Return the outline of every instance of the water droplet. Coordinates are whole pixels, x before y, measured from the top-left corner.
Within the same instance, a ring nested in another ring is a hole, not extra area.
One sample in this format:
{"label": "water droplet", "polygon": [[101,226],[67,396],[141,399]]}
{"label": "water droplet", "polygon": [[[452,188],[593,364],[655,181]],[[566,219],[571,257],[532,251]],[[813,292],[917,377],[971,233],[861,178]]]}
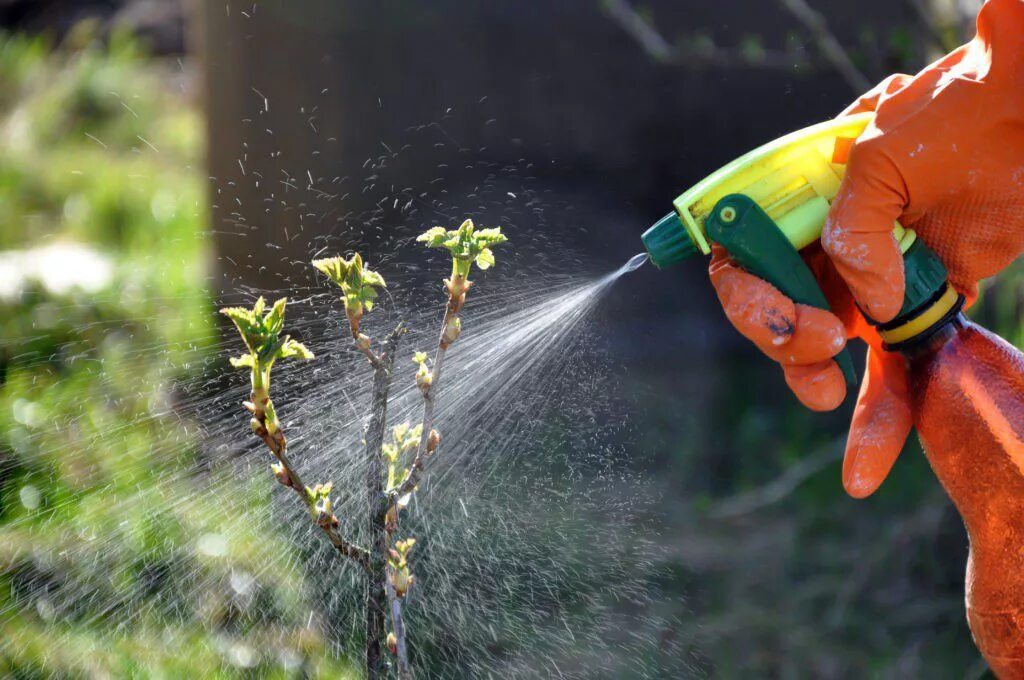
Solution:
{"label": "water droplet", "polygon": [[220,534],[214,533],[208,533],[199,537],[196,546],[198,551],[203,554],[214,557],[221,557],[227,554],[228,550],[227,541],[226,537]]}
{"label": "water droplet", "polygon": [[26,484],[20,489],[19,498],[22,505],[28,510],[35,510],[41,505],[41,493],[34,485]]}

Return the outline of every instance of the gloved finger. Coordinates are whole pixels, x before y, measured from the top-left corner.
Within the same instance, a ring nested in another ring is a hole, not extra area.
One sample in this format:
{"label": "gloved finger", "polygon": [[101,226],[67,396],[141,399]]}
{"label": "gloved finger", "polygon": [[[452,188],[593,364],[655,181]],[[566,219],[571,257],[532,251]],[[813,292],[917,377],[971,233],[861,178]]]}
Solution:
{"label": "gloved finger", "polygon": [[[907,201],[905,184],[898,170],[883,148],[884,137],[862,135],[852,150],[845,177],[833,202],[821,238],[822,246],[863,312],[879,323],[890,321],[902,307],[905,285],[902,254],[891,232]],[[870,126],[865,135],[872,135]]]}
{"label": "gloved finger", "polygon": [[796,330],[796,311],[794,303],[769,283],[744,271],[732,263],[723,249],[715,245],[709,271],[711,280],[727,317],[738,331],[761,348],[779,346],[789,341]]}
{"label": "gloved finger", "polygon": [[845,397],[846,391],[846,384],[840,368],[834,360],[830,359],[815,364],[803,365],[782,365],[787,384],[801,402],[808,408],[815,411],[830,411],[839,406]]}
{"label": "gloved finger", "polygon": [[866,372],[852,420],[844,457],[842,477],[843,485],[848,494],[855,498],[863,498],[874,492],[885,479],[902,449],[913,424],[909,400],[905,366],[901,356],[872,347],[868,351]]}
{"label": "gloved finger", "polygon": [[710,269],[712,282],[729,319],[743,335],[755,343],[764,353],[777,362],[790,365],[819,363],[834,356],[845,346],[846,335],[842,322],[830,312],[805,305],[793,303],[790,299],[765,281],[744,271],[732,263],[724,249],[714,245],[715,251]]}
{"label": "gloved finger", "polygon": [[898,91],[913,79],[911,75],[901,74],[892,74],[862,96],[841,112],[840,117],[859,113],[876,111],[881,99]]}
{"label": "gloved finger", "polygon": [[801,304],[795,304],[795,331],[784,344],[760,347],[767,356],[784,365],[805,365],[819,363],[831,358],[845,347],[847,336],[843,325],[839,318],[829,311]]}

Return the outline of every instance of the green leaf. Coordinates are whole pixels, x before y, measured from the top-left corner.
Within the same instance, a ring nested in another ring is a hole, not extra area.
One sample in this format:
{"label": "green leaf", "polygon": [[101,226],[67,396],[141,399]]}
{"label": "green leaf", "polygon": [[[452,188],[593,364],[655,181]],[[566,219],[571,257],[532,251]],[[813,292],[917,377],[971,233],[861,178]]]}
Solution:
{"label": "green leaf", "polygon": [[249,354],[230,359],[231,364],[236,367],[248,367],[268,377],[270,369],[277,359],[286,357],[313,358],[312,353],[303,345],[287,336],[281,337],[279,332],[283,329],[287,298],[278,299],[264,317],[265,301],[261,296],[250,311],[241,307],[225,308],[219,311],[234,322],[246,346],[249,350]]}
{"label": "green leaf", "polygon": [[361,313],[361,307],[365,304],[366,311],[372,308],[372,301],[376,299],[378,294],[375,288],[386,288],[386,283],[383,277],[378,273],[366,268],[360,255],[356,253],[348,260],[338,257],[316,260],[312,262],[313,266],[325,274],[343,290],[346,310],[350,313]]}
{"label": "green leaf", "polygon": [[230,362],[233,367],[240,368],[255,368],[255,361],[253,356],[250,352],[239,357],[234,357],[230,358]]}
{"label": "green leaf", "polygon": [[332,281],[341,287],[348,273],[349,262],[340,257],[329,258],[313,260],[311,264],[317,269],[329,277]]}
{"label": "green leaf", "polygon": [[483,248],[476,257],[475,261],[478,267],[482,270],[486,270],[495,264],[495,259],[492,251],[488,248]]}
{"label": "green leaf", "polygon": [[428,356],[426,352],[418,351],[414,353],[413,362],[418,365],[425,363],[428,359]]}
{"label": "green leaf", "polygon": [[363,269],[363,281],[364,285],[386,288],[386,283],[383,277],[377,272],[367,269]]}
{"label": "green leaf", "polygon": [[449,234],[443,227],[435,226],[417,237],[417,241],[426,243],[427,247],[441,247],[444,243]]}
{"label": "green leaf", "polygon": [[501,232],[501,227],[495,228],[486,228],[477,231],[474,236],[478,242],[488,245],[496,245],[504,243],[508,241],[507,237]]}
{"label": "green leaf", "polygon": [[239,307],[232,307],[230,308],[224,308],[220,310],[220,313],[226,316],[233,321],[237,323],[242,322],[246,324],[252,324],[252,314],[251,310]]}
{"label": "green leaf", "polygon": [[477,230],[471,219],[467,219],[455,230],[445,230],[441,227],[435,227],[419,237],[418,241],[425,242],[428,247],[442,247],[448,250],[457,266],[456,271],[463,276],[468,275],[470,266],[474,261],[482,270],[490,268],[496,263],[491,247],[507,242],[507,238],[501,232],[500,227]]}
{"label": "green leaf", "polygon": [[313,359],[314,355],[310,350],[301,343],[289,337],[285,341],[280,351],[280,357],[283,358],[295,357],[306,360]]}
{"label": "green leaf", "polygon": [[275,302],[271,310],[264,319],[264,325],[269,333],[279,333],[283,326],[284,316],[287,299],[281,298]]}
{"label": "green leaf", "polygon": [[395,442],[399,443],[403,442],[410,428],[408,421],[393,427],[393,437]]}

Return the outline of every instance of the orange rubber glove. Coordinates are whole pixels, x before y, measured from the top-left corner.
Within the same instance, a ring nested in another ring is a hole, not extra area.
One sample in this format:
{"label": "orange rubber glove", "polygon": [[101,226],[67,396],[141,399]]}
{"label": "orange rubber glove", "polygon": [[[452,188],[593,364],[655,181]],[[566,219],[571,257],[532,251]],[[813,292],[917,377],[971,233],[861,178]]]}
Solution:
{"label": "orange rubber glove", "polygon": [[834,357],[848,337],[860,337],[870,344],[866,370],[851,425],[843,467],[843,486],[854,498],[870,495],[887,476],[912,427],[903,357],[883,351],[878,335],[866,322],[854,302],[878,323],[890,320],[899,312],[904,296],[903,260],[891,231],[895,220],[914,230],[947,266],[951,284],[971,302],[977,297],[977,281],[998,273],[1024,250],[1024,0],[989,0],[979,12],[976,38],[913,76],[894,75],[863,96],[841,115],[874,110],[876,117],[853,146],[844,180],[835,199],[819,246],[803,251],[831,303],[834,314],[794,303],[768,283],[737,268],[721,248],[713,249],[710,276],[727,316],[737,329],[783,367],[788,385],[805,405],[816,410],[830,410],[842,403],[846,388]]}

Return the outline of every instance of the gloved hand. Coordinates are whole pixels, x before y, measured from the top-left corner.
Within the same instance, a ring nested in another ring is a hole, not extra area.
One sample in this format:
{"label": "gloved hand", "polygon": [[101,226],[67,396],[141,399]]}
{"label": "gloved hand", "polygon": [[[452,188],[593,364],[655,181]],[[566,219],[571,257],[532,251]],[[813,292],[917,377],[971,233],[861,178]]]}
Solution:
{"label": "gloved hand", "polygon": [[835,314],[791,302],[770,284],[736,267],[722,248],[713,249],[710,277],[730,321],[770,357],[782,364],[788,385],[805,405],[816,410],[832,410],[844,400],[845,384],[833,356],[844,346],[846,337],[860,337],[869,344],[866,372],[852,420],[843,467],[843,486],[854,498],[870,495],[886,477],[913,426],[902,356],[884,351],[877,333],[867,324],[856,305],[877,322],[889,321],[899,312],[904,296],[903,258],[891,233],[895,219],[916,232],[947,266],[951,284],[971,302],[977,297],[977,282],[1000,271],[1024,250],[1024,1],[990,0],[979,12],[976,38],[913,76],[895,75],[882,82],[840,115],[874,111],[877,115],[852,148],[844,180],[835,199],[818,248],[804,250],[805,257],[818,278]]}

